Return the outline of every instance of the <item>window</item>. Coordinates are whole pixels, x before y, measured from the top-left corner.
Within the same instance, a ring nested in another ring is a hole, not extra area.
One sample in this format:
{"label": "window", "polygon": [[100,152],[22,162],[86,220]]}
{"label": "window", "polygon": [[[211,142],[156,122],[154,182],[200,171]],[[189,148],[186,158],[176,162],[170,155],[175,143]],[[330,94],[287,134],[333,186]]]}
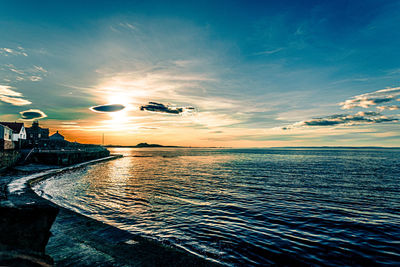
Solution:
{"label": "window", "polygon": [[39,138],[41,138],[41,134],[39,132],[38,137]]}

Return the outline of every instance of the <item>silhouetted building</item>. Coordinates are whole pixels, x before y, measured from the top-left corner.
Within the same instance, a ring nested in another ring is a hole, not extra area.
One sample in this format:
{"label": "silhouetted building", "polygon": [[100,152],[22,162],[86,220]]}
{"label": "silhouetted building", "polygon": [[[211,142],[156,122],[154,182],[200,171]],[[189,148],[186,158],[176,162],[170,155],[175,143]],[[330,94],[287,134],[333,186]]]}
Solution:
{"label": "silhouetted building", "polygon": [[13,133],[12,129],[4,125],[0,124],[0,150],[7,150],[14,149],[14,144],[12,140],[12,137]]}
{"label": "silhouetted building", "polygon": [[47,128],[42,128],[39,126],[39,122],[35,121],[34,123],[33,121],[32,127],[30,127],[26,128],[27,137],[27,141],[28,145],[34,145],[47,146],[47,142],[49,141],[49,129]]}
{"label": "silhouetted building", "polygon": [[57,129],[57,132],[50,136],[50,140],[65,140],[64,136],[59,133]]}

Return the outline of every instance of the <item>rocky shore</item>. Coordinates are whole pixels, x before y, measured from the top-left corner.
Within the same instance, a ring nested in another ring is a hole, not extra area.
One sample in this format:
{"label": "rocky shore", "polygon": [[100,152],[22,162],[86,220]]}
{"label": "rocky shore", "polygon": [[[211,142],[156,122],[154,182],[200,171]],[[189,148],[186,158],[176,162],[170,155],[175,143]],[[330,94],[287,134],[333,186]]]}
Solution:
{"label": "rocky shore", "polygon": [[8,195],[0,200],[0,232],[0,266],[57,266],[212,266],[217,264],[169,246],[127,232],[58,206],[53,203],[42,198],[35,194],[30,185],[62,171],[68,170],[103,160],[109,160],[115,157],[109,157],[58,169],[52,169],[22,177],[11,181],[8,185]]}

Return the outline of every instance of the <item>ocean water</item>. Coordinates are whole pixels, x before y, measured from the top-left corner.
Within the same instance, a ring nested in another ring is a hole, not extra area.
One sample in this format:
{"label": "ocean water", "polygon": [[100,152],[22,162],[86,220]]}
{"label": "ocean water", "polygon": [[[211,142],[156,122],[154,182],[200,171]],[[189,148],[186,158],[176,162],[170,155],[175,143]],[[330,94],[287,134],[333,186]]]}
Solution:
{"label": "ocean water", "polygon": [[209,259],[231,266],[246,265],[350,265],[355,266],[400,265],[400,149],[194,149],[172,148],[113,148],[112,153],[124,154],[123,158],[86,167],[51,178],[35,186],[37,193],[60,205],[134,233],[164,242]]}

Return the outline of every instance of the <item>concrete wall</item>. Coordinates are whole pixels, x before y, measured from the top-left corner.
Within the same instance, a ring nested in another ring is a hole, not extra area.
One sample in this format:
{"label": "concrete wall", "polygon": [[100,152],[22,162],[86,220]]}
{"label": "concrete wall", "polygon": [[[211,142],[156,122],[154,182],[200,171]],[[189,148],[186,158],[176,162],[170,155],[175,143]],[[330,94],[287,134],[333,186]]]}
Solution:
{"label": "concrete wall", "polygon": [[103,149],[105,150],[91,151],[60,151],[62,150],[51,152],[36,152],[32,154],[28,160],[29,162],[45,164],[66,166],[90,160],[106,157],[110,155],[110,151]]}
{"label": "concrete wall", "polygon": [[20,153],[17,151],[0,151],[0,172],[6,169],[6,168],[14,166],[17,161],[18,161],[20,157]]}
{"label": "concrete wall", "polygon": [[3,142],[3,149],[6,150],[11,150],[15,148],[13,141],[5,140]]}
{"label": "concrete wall", "polygon": [[13,133],[11,129],[3,125],[0,125],[0,151],[3,150],[7,150],[14,149],[14,144],[12,141],[12,135]]}

